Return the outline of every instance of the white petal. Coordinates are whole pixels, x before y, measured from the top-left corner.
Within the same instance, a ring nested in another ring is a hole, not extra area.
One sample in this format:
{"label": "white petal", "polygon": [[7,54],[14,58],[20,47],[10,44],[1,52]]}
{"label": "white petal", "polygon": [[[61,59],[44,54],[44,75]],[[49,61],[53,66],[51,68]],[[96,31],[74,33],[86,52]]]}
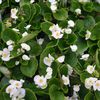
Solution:
{"label": "white petal", "polygon": [[71,45],[70,47],[72,51],[72,52],[76,52],[78,48],[77,45]]}
{"label": "white petal", "polygon": [[28,57],[29,56],[24,54],[22,57],[22,59],[26,61],[29,60],[31,59]]}
{"label": "white petal", "polygon": [[61,56],[57,58],[57,60],[59,63],[63,63],[65,59],[65,56]]}

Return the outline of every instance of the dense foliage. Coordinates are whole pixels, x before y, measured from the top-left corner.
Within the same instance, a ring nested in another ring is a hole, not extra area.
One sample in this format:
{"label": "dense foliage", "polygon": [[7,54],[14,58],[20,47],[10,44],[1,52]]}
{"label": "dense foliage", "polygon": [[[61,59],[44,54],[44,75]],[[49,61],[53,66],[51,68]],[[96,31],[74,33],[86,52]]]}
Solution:
{"label": "dense foliage", "polygon": [[100,100],[100,0],[34,0],[0,0],[0,100]]}

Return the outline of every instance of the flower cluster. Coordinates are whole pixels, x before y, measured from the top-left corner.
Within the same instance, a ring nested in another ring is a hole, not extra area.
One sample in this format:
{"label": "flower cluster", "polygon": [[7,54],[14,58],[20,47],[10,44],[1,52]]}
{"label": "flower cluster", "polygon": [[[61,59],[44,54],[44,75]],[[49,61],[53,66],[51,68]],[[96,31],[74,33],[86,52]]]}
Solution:
{"label": "flower cluster", "polygon": [[51,4],[50,7],[53,13],[56,12],[57,8],[57,1],[55,0],[49,0],[50,4]]}
{"label": "flower cluster", "polygon": [[85,87],[88,89],[92,89],[92,87],[94,91],[97,91],[95,90],[100,91],[100,80],[96,79],[98,78],[92,77],[88,77],[90,78],[86,78],[85,83]]}
{"label": "flower cluster", "polygon": [[[86,78],[85,81],[85,87],[88,89],[93,89],[95,92],[96,90],[100,91],[100,80],[97,79],[99,78],[93,77],[88,77],[90,78]],[[94,73],[96,72],[95,67],[96,66],[88,65],[86,70],[88,73],[94,75],[92,74],[96,75]]]}
{"label": "flower cluster", "polygon": [[47,86],[47,80],[52,78],[52,75],[53,71],[51,67],[47,67],[46,72],[47,72],[45,76],[41,75],[43,76],[37,75],[34,77],[34,81],[38,88],[45,89]]}
{"label": "flower cluster", "polygon": [[10,54],[10,53],[13,49],[14,45],[14,41],[10,40],[6,42],[6,43],[8,47],[9,48],[5,48],[1,51],[0,52],[1,59],[4,61],[9,61],[11,59]]}
{"label": "flower cluster", "polygon": [[10,85],[6,88],[6,93],[9,94],[10,94],[10,98],[13,100],[24,100],[24,99],[26,92],[24,88],[22,88],[23,86],[24,80],[21,79],[20,81],[15,80],[11,80],[9,81]]}
{"label": "flower cluster", "polygon": [[[100,15],[100,0],[0,0],[0,100],[4,98],[4,99],[19,100],[31,99],[38,100],[36,99],[46,100],[50,98],[50,100],[60,99],[64,100],[88,100],[93,97],[99,100],[100,96],[99,97],[100,89],[100,72],[99,74],[100,68],[100,36],[99,32],[100,28],[100,19],[99,21]],[[23,87],[24,80],[17,81],[19,80],[11,80],[14,79],[24,79],[25,83]],[[84,92],[83,96],[81,94]],[[6,85],[9,83],[9,86]]]}

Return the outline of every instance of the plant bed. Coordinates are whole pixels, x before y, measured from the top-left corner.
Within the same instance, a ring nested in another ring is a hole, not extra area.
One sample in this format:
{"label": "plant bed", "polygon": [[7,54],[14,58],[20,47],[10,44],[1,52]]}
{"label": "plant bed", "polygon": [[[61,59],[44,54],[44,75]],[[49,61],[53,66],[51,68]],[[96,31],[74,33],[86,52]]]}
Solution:
{"label": "plant bed", "polygon": [[100,100],[100,1],[98,0],[0,0],[0,100]]}

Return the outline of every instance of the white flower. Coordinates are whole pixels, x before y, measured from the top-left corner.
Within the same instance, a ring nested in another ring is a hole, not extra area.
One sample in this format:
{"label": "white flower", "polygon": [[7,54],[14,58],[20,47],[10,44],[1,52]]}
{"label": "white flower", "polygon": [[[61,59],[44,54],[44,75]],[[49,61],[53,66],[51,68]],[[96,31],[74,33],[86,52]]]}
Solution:
{"label": "white flower", "polygon": [[52,3],[50,7],[53,13],[55,13],[57,9],[57,5],[53,4]]}
{"label": "white flower", "polygon": [[31,59],[30,58],[29,56],[24,54],[22,57],[22,59],[26,61]]}
{"label": "white flower", "polygon": [[100,0],[96,0],[96,3],[97,1],[100,5]]}
{"label": "white flower", "polygon": [[75,25],[74,21],[73,20],[69,20],[68,23],[68,27],[74,27]]}
{"label": "white flower", "polygon": [[46,72],[51,75],[53,71],[51,67],[47,67]]}
{"label": "white flower", "polygon": [[56,32],[51,35],[56,39],[61,39],[63,36],[64,35],[59,32]]}
{"label": "white flower", "polygon": [[80,90],[80,85],[74,85],[73,89],[76,93],[77,92]]}
{"label": "white flower", "polygon": [[43,60],[45,62],[43,63],[50,67],[52,63],[54,60],[54,59],[49,53],[47,58],[46,56]]}
{"label": "white flower", "polygon": [[20,82],[23,83],[26,81],[22,79],[21,80],[20,78]]}
{"label": "white flower", "polygon": [[8,48],[9,51],[12,51],[14,47],[13,45],[9,45]]}
{"label": "white flower", "polygon": [[67,63],[68,71],[68,75],[71,75],[73,72],[73,68],[68,64]]}
{"label": "white flower", "polygon": [[22,35],[22,37],[24,37],[28,35],[27,31],[26,33],[25,31]]}
{"label": "white flower", "polygon": [[94,92],[95,91],[97,90],[100,91],[100,80],[97,80],[93,85]]}
{"label": "white flower", "polygon": [[79,59],[87,61],[89,57],[89,54],[83,54],[81,58]]}
{"label": "white flower", "polygon": [[11,9],[11,18],[15,19],[15,21],[18,17],[16,15],[18,11],[18,9],[14,8],[15,9]]}
{"label": "white flower", "polygon": [[17,61],[16,60],[15,65],[19,65],[19,61]]}
{"label": "white flower", "polygon": [[22,88],[24,82],[25,81],[21,79],[20,81],[15,80],[11,80],[9,81],[10,85],[6,88],[6,93],[10,94],[11,100],[25,100],[23,99],[25,96],[26,92],[24,88]]}
{"label": "white flower", "polygon": [[72,52],[76,52],[78,48],[77,45],[70,45],[70,47],[72,51]]}
{"label": "white flower", "polygon": [[82,3],[89,2],[90,2],[90,0],[77,0],[80,2],[84,2]]}
{"label": "white flower", "polygon": [[48,29],[52,32],[52,36],[56,39],[59,39],[63,37],[63,34],[61,34],[62,30],[57,23],[55,26],[55,24],[53,25]]}
{"label": "white flower", "polygon": [[14,81],[13,85],[17,88],[21,88],[23,85],[21,81]]}
{"label": "white flower", "polygon": [[47,86],[47,79],[43,76],[36,75],[34,78],[34,81],[37,86],[42,89],[45,89]]}
{"label": "white flower", "polygon": [[58,56],[57,60],[59,63],[63,63],[65,59],[65,56],[64,55],[59,57]]}
{"label": "white flower", "polygon": [[53,3],[57,1],[55,0],[49,0],[50,3],[52,4]]}
{"label": "white flower", "polygon": [[6,27],[11,27],[12,25],[12,24],[8,19],[5,23]]}
{"label": "white flower", "polygon": [[52,12],[55,13],[57,9],[57,1],[55,0],[49,0],[49,1],[51,4],[50,9],[51,7]]}
{"label": "white flower", "polygon": [[44,39],[42,38],[38,39],[37,38],[37,43],[40,45],[42,45],[44,41]]}
{"label": "white flower", "polygon": [[24,82],[15,80],[11,80],[8,82],[12,85],[17,88],[21,88],[22,87]]}
{"label": "white flower", "polygon": [[31,49],[29,45],[25,43],[22,43],[21,45],[22,49],[27,50],[25,51],[30,51],[30,49]]}
{"label": "white flower", "polygon": [[72,30],[70,28],[66,28],[64,29],[65,33],[70,34],[72,33]]}
{"label": "white flower", "polygon": [[51,75],[47,73],[45,76],[46,79],[51,79],[52,77],[52,73]]}
{"label": "white flower", "polygon": [[9,40],[5,43],[8,45],[11,45],[15,43],[13,42],[15,41]]}
{"label": "white flower", "polygon": [[3,61],[9,61],[10,59],[10,51],[6,48],[4,48],[2,52],[2,57],[1,57]]}
{"label": "white flower", "polygon": [[56,26],[54,23],[52,26],[51,25],[49,29],[52,33],[55,32],[62,32],[62,30],[57,23]]}
{"label": "white flower", "polygon": [[77,8],[75,11],[77,15],[81,14],[81,9]]}
{"label": "white flower", "polygon": [[89,65],[88,64],[86,71],[91,74],[95,71],[95,66]]}
{"label": "white flower", "polygon": [[2,0],[0,0],[0,4],[2,4]]}
{"label": "white flower", "polygon": [[15,0],[16,3],[17,1],[17,3],[21,1],[19,0]]}
{"label": "white flower", "polygon": [[25,26],[27,27],[23,27],[27,30],[30,30],[28,29],[32,26],[30,25]]}
{"label": "white flower", "polygon": [[34,0],[30,0],[30,3],[34,3],[36,1]]}
{"label": "white flower", "polygon": [[52,77],[52,73],[53,71],[51,67],[47,67],[46,71],[47,73],[45,76],[46,79],[51,79]]}
{"label": "white flower", "polygon": [[78,100],[78,95],[76,91],[75,92],[74,90],[73,95],[71,100]]}
{"label": "white flower", "polygon": [[13,31],[18,32],[19,32],[19,29],[15,28],[12,28]]}
{"label": "white flower", "polygon": [[87,89],[91,89],[91,88],[93,85],[97,80],[97,78],[91,77],[90,78],[86,78],[85,81],[85,86]]}
{"label": "white flower", "polygon": [[87,30],[86,32],[85,39],[86,40],[90,39],[91,33],[91,32]]}
{"label": "white flower", "polygon": [[24,88],[20,88],[19,90],[18,88],[19,95],[18,93],[18,98],[22,100],[23,97],[24,99],[26,92]]}
{"label": "white flower", "polygon": [[14,86],[13,85],[9,85],[6,89],[6,93],[10,93],[13,92]]}
{"label": "white flower", "polygon": [[70,83],[68,75],[67,77],[64,75],[62,75],[62,78],[64,85],[69,85]]}

